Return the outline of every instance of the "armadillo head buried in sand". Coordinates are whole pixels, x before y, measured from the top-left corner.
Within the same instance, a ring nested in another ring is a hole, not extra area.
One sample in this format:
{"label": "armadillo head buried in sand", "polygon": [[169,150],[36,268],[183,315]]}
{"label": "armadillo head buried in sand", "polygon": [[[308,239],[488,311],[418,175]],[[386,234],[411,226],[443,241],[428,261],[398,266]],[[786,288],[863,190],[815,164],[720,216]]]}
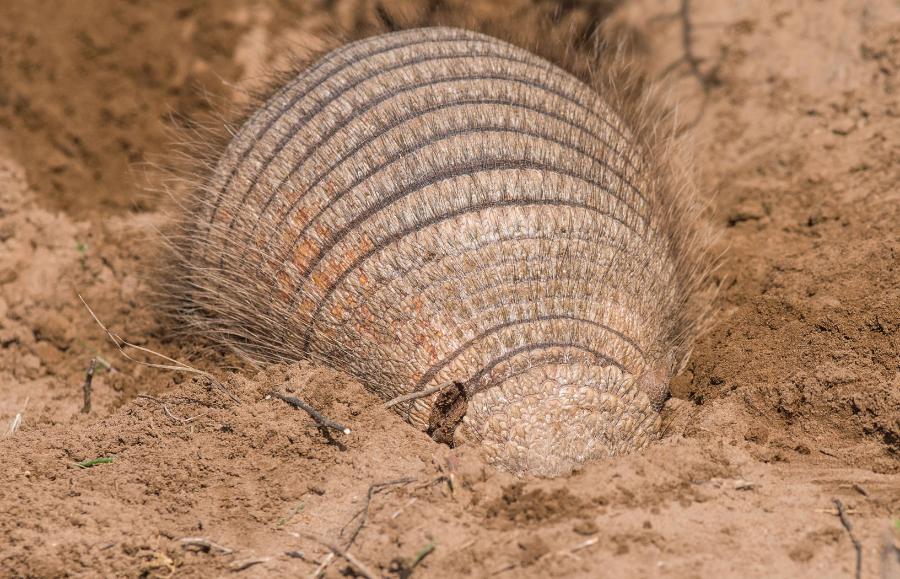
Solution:
{"label": "armadillo head buried in sand", "polygon": [[697,203],[667,157],[673,140],[649,107],[615,83],[615,76],[601,66],[593,77],[569,71],[510,43],[467,30],[441,27],[404,30],[348,43],[322,56],[280,87],[243,123],[186,211],[178,254],[185,322],[259,362],[317,359],[349,373],[386,400],[410,393],[430,392],[392,407],[412,425],[447,440],[480,443],[491,464],[517,474],[560,475],[587,460],[639,450],[657,437],[669,379],[688,355],[702,314],[709,261]]}

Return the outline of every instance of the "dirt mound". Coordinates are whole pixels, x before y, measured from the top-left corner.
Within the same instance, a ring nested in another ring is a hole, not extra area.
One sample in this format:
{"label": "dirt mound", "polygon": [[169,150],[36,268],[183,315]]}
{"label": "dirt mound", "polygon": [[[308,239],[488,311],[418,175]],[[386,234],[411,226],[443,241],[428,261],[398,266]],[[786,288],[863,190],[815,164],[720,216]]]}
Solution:
{"label": "dirt mound", "polygon": [[[0,449],[6,461],[0,482],[0,576],[206,576],[234,571],[240,576],[309,575],[322,566],[327,576],[360,573],[359,565],[389,576],[595,576],[598,569],[611,576],[851,576],[855,564],[853,547],[832,500],[839,499],[861,544],[864,577],[900,570],[895,548],[900,545],[900,208],[900,109],[900,11],[888,0],[857,4],[774,2],[734,5],[705,0],[690,2],[690,45],[684,45],[678,2],[626,1],[619,18],[641,33],[647,66],[660,74],[678,99],[703,188],[711,194],[725,254],[715,323],[697,346],[664,411],[667,436],[643,454],[591,463],[561,480],[515,479],[484,466],[476,448],[450,449],[411,429],[344,374],[308,364],[228,371],[235,362],[188,340],[172,342],[147,285],[156,231],[166,221],[134,176],[132,165],[166,153],[168,111],[201,121],[210,106],[199,88],[238,103],[263,70],[282,65],[289,46],[315,47],[315,36],[331,28],[351,29],[380,14],[376,2],[261,2],[251,8],[236,0],[222,3],[79,3],[4,4],[0,9],[0,86],[0,405]],[[154,369],[125,361],[90,317],[75,291],[122,337],[215,373],[240,404],[202,378]],[[273,390],[301,398],[353,431],[326,437],[307,414],[267,395]],[[481,16],[552,11],[551,2],[508,1],[470,8]],[[583,36],[595,11],[567,1],[556,21]],[[98,356],[91,414],[81,414],[84,370]],[[74,463],[111,458],[84,469]],[[357,561],[335,556],[328,543]]]}

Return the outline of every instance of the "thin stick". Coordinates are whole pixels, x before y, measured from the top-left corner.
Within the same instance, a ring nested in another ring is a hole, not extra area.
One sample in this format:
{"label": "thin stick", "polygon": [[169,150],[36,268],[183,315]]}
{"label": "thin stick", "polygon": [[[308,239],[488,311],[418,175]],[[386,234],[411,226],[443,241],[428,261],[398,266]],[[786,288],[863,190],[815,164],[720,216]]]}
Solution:
{"label": "thin stick", "polygon": [[313,540],[330,549],[334,555],[344,558],[349,563],[367,579],[376,579],[380,576],[370,569],[370,568],[348,552],[314,535],[306,533],[301,533],[301,535]]}
{"label": "thin stick", "polygon": [[321,575],[334,559],[335,555],[333,552],[329,552],[323,560],[319,566],[310,576],[310,577],[314,579],[320,577]]}
{"label": "thin stick", "polygon": [[179,540],[184,548],[190,546],[199,547],[208,551],[215,549],[224,554],[229,554],[233,553],[233,550],[213,542],[203,537],[186,537]]}
{"label": "thin stick", "polygon": [[833,499],[833,502],[838,512],[839,517],[843,526],[847,531],[856,552],[856,556],[855,579],[861,579],[862,562],[862,546],[860,542],[853,533],[852,526],[843,504],[839,499]]}
{"label": "thin stick", "polygon": [[166,404],[163,404],[162,407],[166,415],[175,422],[183,424],[186,422],[184,418],[178,417],[171,412]]}
{"label": "thin stick", "polygon": [[441,385],[436,385],[421,391],[405,394],[392,399],[384,404],[384,408],[390,408],[395,405],[404,402],[425,397],[440,391],[450,384],[443,384]]}
{"label": "thin stick", "polygon": [[703,117],[710,98],[710,84],[714,73],[704,73],[700,68],[701,59],[695,54],[693,39],[694,25],[691,20],[690,9],[690,0],[681,0],[678,13],[666,16],[676,16],[681,20],[683,55],[670,64],[660,73],[661,78],[666,76],[683,64],[687,65],[689,74],[697,79],[703,93],[703,99],[697,113],[693,119],[678,130],[679,135],[696,126]]}
{"label": "thin stick", "polygon": [[239,572],[247,569],[253,566],[260,564],[265,563],[271,560],[270,556],[265,558],[258,558],[235,562],[230,565],[229,567],[232,572]]}
{"label": "thin stick", "polygon": [[85,381],[83,385],[83,406],[80,413],[86,414],[90,414],[92,404],[91,400],[92,388],[92,382],[97,361],[97,358],[92,358],[87,369]]}
{"label": "thin stick", "polygon": [[[341,530],[341,535],[343,535],[345,529],[355,520],[359,517],[359,522],[354,529],[344,548],[345,551],[351,548],[364,526],[367,520],[372,497],[379,492],[391,486],[408,484],[417,480],[415,478],[407,477],[383,482],[375,483],[369,486],[364,503],[363,507],[352,517],[348,521]],[[316,578],[320,576],[330,564],[334,556],[334,552],[328,555],[310,577]]]}
{"label": "thin stick", "polygon": [[354,520],[360,518],[359,522],[352,532],[345,548],[348,549],[353,545],[359,534],[367,521],[371,500],[374,495],[389,487],[408,484],[416,481],[416,479],[407,477],[373,484],[369,487],[363,506],[347,523],[344,528]]}
{"label": "thin stick", "polygon": [[11,436],[15,434],[19,428],[21,424],[22,420],[22,412],[16,414],[10,424],[8,432],[7,431],[6,436]]}
{"label": "thin stick", "polygon": [[[346,559],[349,563],[355,567],[368,579],[377,579],[379,576],[354,556],[348,552],[339,550],[336,554]],[[329,547],[334,553],[335,546],[328,545]]]}
{"label": "thin stick", "polygon": [[436,546],[434,543],[430,543],[418,551],[413,560],[409,566],[410,571],[420,564],[429,554],[435,550]]}
{"label": "thin stick", "polygon": [[162,404],[162,400],[159,399],[153,396],[146,394],[137,394],[133,397],[137,398],[150,400],[157,403]]}
{"label": "thin stick", "polygon": [[396,519],[405,509],[413,504],[417,501],[417,497],[413,497],[412,499],[405,504],[391,515],[391,519]]}
{"label": "thin stick", "polygon": [[586,540],[580,543],[569,549],[569,553],[573,553],[587,548],[595,544],[599,541],[599,538],[595,537]]}
{"label": "thin stick", "polygon": [[28,404],[30,400],[30,397],[26,397],[26,399],[21,411],[16,413],[15,417],[13,419],[10,423],[9,429],[4,435],[4,437],[9,436],[13,436],[17,431],[21,425],[24,413],[27,409]]}
{"label": "thin stick", "polygon": [[599,541],[599,537],[592,537],[573,546],[571,548],[548,552],[538,558],[540,560],[555,556],[566,556],[574,558],[579,558],[574,554],[577,552],[588,548],[598,543]]}
{"label": "thin stick", "polygon": [[180,417],[171,412],[167,404],[155,397],[145,394],[138,394],[134,396],[137,398],[148,399],[160,405],[167,416],[173,421],[182,424],[187,424],[197,419],[207,415],[212,411],[209,411],[186,418]]}
{"label": "thin stick", "polygon": [[680,7],[680,15],[682,23],[682,41],[684,53],[684,58],[688,65],[692,74],[697,78],[706,91],[708,79],[700,69],[700,60],[694,52],[693,39],[693,24],[690,18],[690,0],[682,0]]}
{"label": "thin stick", "polygon": [[309,414],[321,427],[338,431],[346,435],[351,433],[351,429],[336,422],[324,416],[318,411],[302,401],[298,398],[281,394],[272,390],[269,394],[295,407],[303,410]]}
{"label": "thin stick", "polygon": [[98,363],[103,367],[110,373],[118,373],[119,371],[103,358],[99,356],[96,356],[97,363]]}
{"label": "thin stick", "polygon": [[[107,335],[114,344],[121,355],[128,360],[149,367],[166,370],[185,372],[199,375],[207,379],[228,396],[231,400],[240,405],[241,401],[225,387],[222,383],[209,373],[195,368],[158,352],[149,349],[129,342],[109,330],[100,320],[81,295],[82,294],[75,292],[94,320]],[[165,360],[169,364],[160,364],[148,362],[134,358],[125,352],[126,346]]]}

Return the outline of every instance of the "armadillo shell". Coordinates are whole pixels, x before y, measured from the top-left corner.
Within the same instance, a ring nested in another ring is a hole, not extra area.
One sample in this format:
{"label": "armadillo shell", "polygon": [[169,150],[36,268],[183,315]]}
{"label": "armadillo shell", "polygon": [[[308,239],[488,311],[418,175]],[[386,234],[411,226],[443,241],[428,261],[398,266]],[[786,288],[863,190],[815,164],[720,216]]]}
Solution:
{"label": "armadillo shell", "polygon": [[[283,361],[312,356],[348,372],[386,400],[442,384],[462,384],[469,410],[458,436],[482,442],[492,462],[515,473],[558,474],[585,460],[640,448],[654,436],[660,420],[639,379],[661,368],[660,329],[678,297],[671,294],[673,265],[656,215],[660,213],[642,149],[608,100],[568,73],[529,52],[493,38],[460,29],[428,28],[391,33],[348,44],[327,54],[281,88],[247,120],[220,159],[197,215],[191,254],[191,297],[214,335],[258,359]],[[437,393],[394,406],[409,423],[427,430]]]}

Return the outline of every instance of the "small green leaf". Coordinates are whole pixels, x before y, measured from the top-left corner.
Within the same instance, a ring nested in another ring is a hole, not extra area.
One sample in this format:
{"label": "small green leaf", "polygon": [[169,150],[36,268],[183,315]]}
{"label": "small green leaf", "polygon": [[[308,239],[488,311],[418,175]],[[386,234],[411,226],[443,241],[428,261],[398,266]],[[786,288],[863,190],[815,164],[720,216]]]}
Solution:
{"label": "small green leaf", "polygon": [[428,555],[437,547],[434,543],[429,543],[417,553],[410,565],[410,571],[414,568]]}
{"label": "small green leaf", "polygon": [[300,502],[285,516],[278,521],[275,528],[280,528],[283,526],[295,515],[303,510],[305,506],[303,502]]}
{"label": "small green leaf", "polygon": [[114,370],[110,363],[103,358],[99,356],[95,356],[94,360],[95,359],[98,365],[99,365],[104,369],[111,372]]}
{"label": "small green leaf", "polygon": [[101,457],[99,458],[91,459],[76,463],[73,462],[74,466],[84,469],[89,468],[101,464],[108,464],[114,462],[114,457]]}

